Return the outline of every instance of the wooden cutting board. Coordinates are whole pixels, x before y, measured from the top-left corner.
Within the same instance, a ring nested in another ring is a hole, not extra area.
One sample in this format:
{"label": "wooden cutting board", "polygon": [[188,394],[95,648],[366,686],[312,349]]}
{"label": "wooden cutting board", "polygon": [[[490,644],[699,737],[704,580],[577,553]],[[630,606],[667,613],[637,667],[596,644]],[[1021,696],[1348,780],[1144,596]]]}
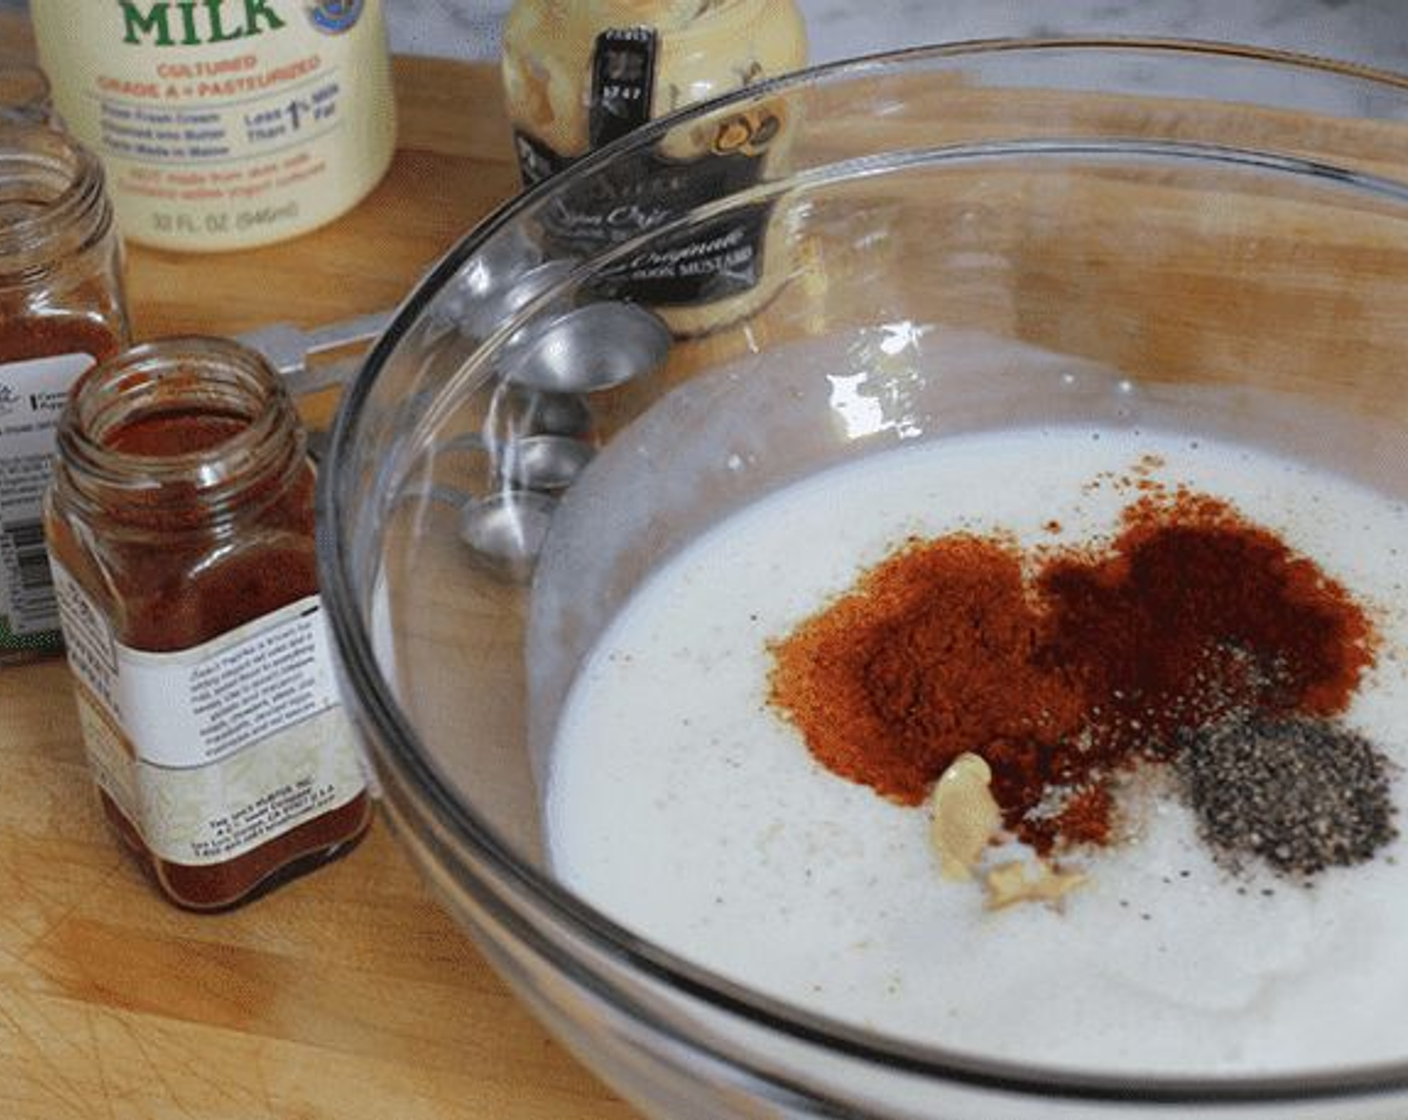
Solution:
{"label": "wooden cutting board", "polygon": [[[218,916],[187,915],[164,903],[114,842],[97,810],[83,759],[67,668],[54,661],[0,670],[0,1117],[28,1120],[377,1120],[625,1118],[634,1114],[571,1059],[515,1001],[459,930],[440,912],[381,823],[349,857],[236,912]],[[456,237],[515,189],[507,129],[493,68],[403,57],[396,64],[401,146],[389,177],[357,210],[328,228],[280,246],[231,255],[189,256],[133,249],[129,257],[130,299],[138,338],[178,332],[230,333],[279,319],[314,326],[395,304]],[[30,39],[23,20],[0,16],[0,55],[27,53]]]}

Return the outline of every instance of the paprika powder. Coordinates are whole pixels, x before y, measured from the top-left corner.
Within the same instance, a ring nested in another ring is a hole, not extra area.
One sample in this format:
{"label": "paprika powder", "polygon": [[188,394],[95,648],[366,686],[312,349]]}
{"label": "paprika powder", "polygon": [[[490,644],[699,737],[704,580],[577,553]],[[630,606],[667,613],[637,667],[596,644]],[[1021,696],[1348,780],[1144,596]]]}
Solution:
{"label": "paprika powder", "polygon": [[365,777],[336,689],[316,579],[312,467],[295,409],[282,382],[259,355],[230,341],[179,338],[138,346],[93,368],[76,384],[58,434],[59,455],[46,510],[46,527],[87,752],[104,810],[173,902],[196,910],[230,906],[289,873],[338,855],[362,834],[371,816]]}
{"label": "paprika powder", "polygon": [[36,124],[0,120],[0,662],[21,660],[60,648],[57,609],[44,548],[41,511],[58,421],[70,384],[97,360],[115,354],[127,342],[129,330],[123,295],[121,246],[114,229],[102,168],[94,156],[61,132]]}
{"label": "paprika powder", "polygon": [[919,805],[939,776],[964,752],[977,753],[992,770],[991,788],[1008,830],[1043,854],[1061,846],[1108,843],[1114,835],[1115,785],[1140,764],[1170,762],[1189,731],[1232,717],[1332,716],[1344,710],[1375,653],[1374,627],[1346,589],[1271,533],[1210,496],[1146,485],[1143,496],[1125,511],[1123,528],[1108,545],[1027,553],[1001,537],[960,534],[909,543],[864,576],[854,590],[774,644],[770,701],[800,729],[812,754],[834,774],[866,785],[900,804]]}

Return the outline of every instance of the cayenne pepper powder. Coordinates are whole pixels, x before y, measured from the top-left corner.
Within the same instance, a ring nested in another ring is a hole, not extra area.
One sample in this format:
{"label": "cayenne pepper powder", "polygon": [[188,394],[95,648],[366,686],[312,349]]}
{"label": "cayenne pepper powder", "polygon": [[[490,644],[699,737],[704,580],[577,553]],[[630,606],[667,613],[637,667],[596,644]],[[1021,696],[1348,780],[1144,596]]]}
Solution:
{"label": "cayenne pepper powder", "polygon": [[121,251],[99,161],[65,134],[40,125],[0,122],[0,486],[5,500],[0,505],[0,663],[60,650],[58,618],[44,545],[41,514],[43,492],[48,483],[55,431],[68,389],[84,370],[119,351],[129,339],[121,272]]}
{"label": "cayenne pepper powder", "polygon": [[126,342],[126,330],[99,318],[74,314],[51,314],[0,317],[0,363],[19,362],[77,353],[91,360],[88,365],[117,353]]}
{"label": "cayenne pepper powder", "polygon": [[172,901],[192,909],[225,908],[294,873],[345,852],[369,825],[371,806],[364,773],[336,692],[318,592],[314,538],[314,476],[293,404],[278,377],[256,353],[221,339],[181,339],[138,346],[88,372],[76,386],[59,433],[59,453],[45,518],[87,752],[105,812]]}
{"label": "cayenne pepper powder", "polygon": [[965,750],[981,755],[993,771],[992,789],[1008,830],[1042,853],[1076,844],[1106,844],[1114,837],[1115,783],[1140,764],[1168,762],[1185,733],[1241,712],[1273,717],[1333,715],[1343,710],[1374,657],[1375,633],[1363,609],[1317,566],[1219,500],[1195,493],[1142,487],[1145,495],[1126,510],[1121,531],[1107,546],[1024,554],[1010,539],[962,534],[909,543],[862,577],[855,589],[772,645],[771,703],[798,727],[814,757],[832,772],[904,805],[920,805],[938,776]]}

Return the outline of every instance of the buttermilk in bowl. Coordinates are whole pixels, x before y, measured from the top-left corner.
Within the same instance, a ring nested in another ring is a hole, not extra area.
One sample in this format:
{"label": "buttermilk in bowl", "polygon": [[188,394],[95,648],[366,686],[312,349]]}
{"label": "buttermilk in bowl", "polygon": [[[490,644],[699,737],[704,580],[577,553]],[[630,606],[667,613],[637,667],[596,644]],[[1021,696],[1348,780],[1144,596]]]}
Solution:
{"label": "buttermilk in bowl", "polygon": [[1052,426],[974,432],[897,448],[812,474],[729,514],[650,573],[606,628],[573,682],[554,734],[544,790],[551,865],[566,885],[634,932],[756,990],[878,1033],[985,1055],[1129,1072],[1294,1071],[1408,1056],[1408,970],[1397,947],[1408,922],[1401,829],[1408,682],[1397,656],[1408,638],[1398,579],[1408,546],[1408,511],[1396,496],[1257,445],[1160,428]]}

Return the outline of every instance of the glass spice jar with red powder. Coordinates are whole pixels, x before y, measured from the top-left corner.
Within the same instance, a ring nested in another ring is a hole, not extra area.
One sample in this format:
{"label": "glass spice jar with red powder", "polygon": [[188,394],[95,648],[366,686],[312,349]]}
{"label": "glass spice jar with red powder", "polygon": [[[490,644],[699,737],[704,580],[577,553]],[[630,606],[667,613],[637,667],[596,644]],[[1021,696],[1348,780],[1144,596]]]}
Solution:
{"label": "glass spice jar with red powder", "polygon": [[58,615],[42,538],[41,503],[49,478],[55,431],[70,386],[84,370],[121,349],[130,337],[122,283],[122,252],[99,161],[64,133],[41,125],[0,120],[0,663],[23,660],[60,649]]}
{"label": "glass spice jar with red powder", "polygon": [[364,769],[338,696],[317,582],[314,539],[314,473],[300,421],[285,386],[260,355],[231,341],[193,338],[142,344],[94,367],[76,383],[59,429],[57,459],[45,517],[57,593],[87,753],[104,809],[125,840],[142,855],[168,898],[189,909],[222,909],[347,849],[368,827],[371,809]]}

